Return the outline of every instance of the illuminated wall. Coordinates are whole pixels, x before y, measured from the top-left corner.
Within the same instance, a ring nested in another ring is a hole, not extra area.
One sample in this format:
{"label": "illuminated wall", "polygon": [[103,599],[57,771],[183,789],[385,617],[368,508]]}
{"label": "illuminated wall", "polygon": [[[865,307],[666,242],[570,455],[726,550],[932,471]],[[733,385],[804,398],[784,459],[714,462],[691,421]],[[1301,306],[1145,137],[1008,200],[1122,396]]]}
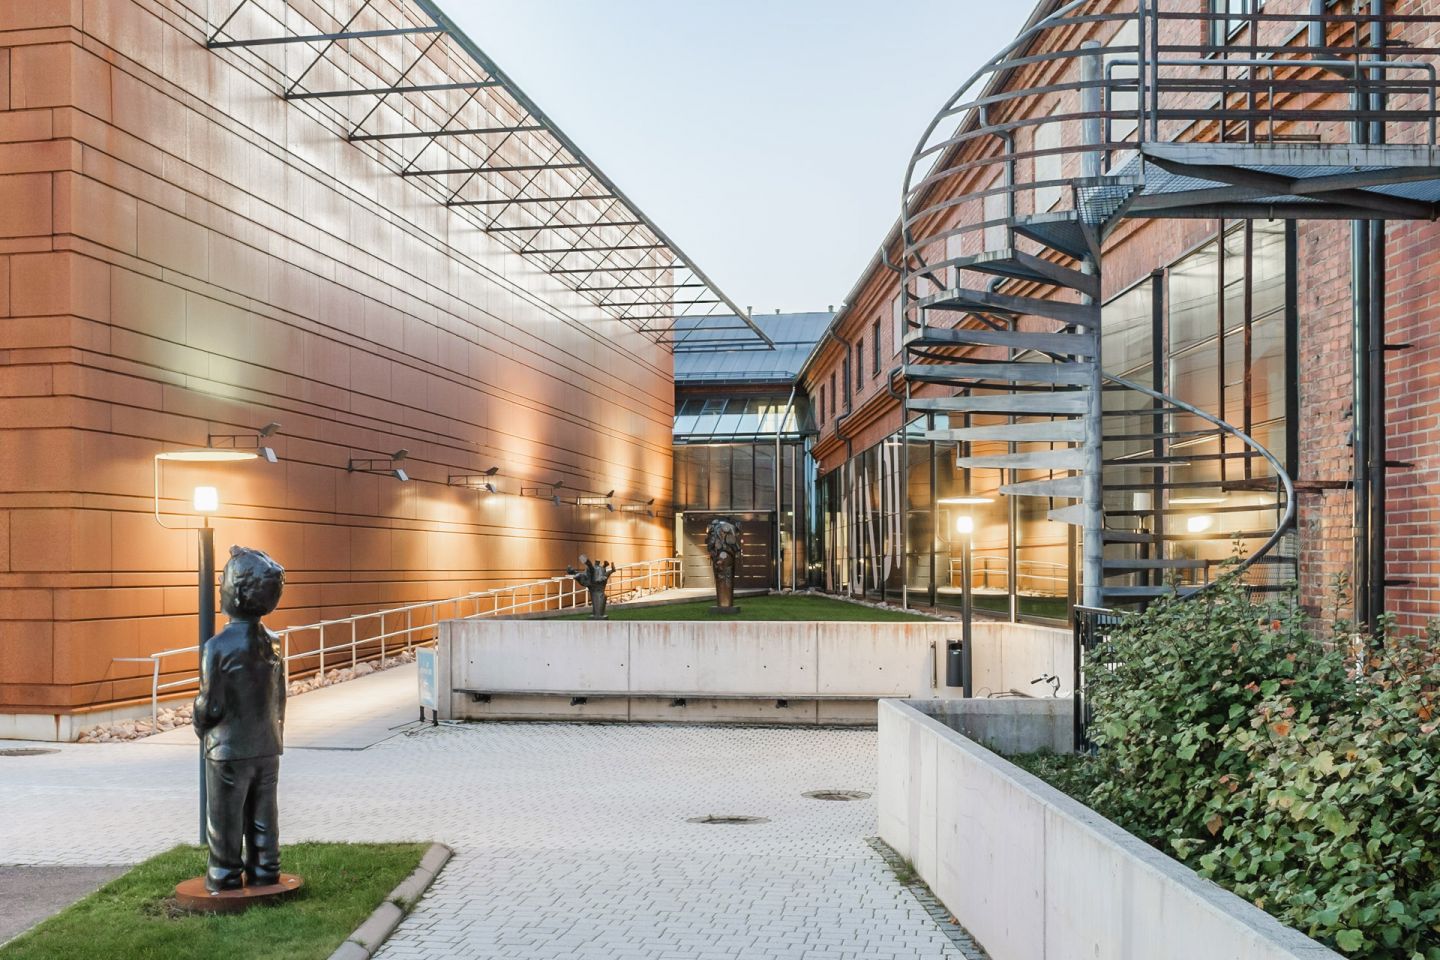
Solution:
{"label": "illuminated wall", "polygon": [[[268,550],[287,568],[289,584],[277,627],[557,574],[582,551],[623,562],[671,555],[674,533],[666,519],[519,498],[521,485],[563,479],[571,488],[669,504],[671,490],[672,360],[667,350],[614,321],[279,97],[270,78],[204,47],[203,3],[180,0],[0,4],[0,584],[0,735],[43,735],[56,716],[149,695],[144,666],[114,662],[195,641],[194,535],[162,529],[151,516],[153,456],[279,420],[284,428],[271,442],[281,460],[206,468],[166,465],[160,495],[167,522],[181,523],[195,483],[218,486],[217,547],[239,542]],[[411,482],[345,471],[351,457],[380,457],[403,446]],[[497,496],[447,486],[447,476],[501,467]]]}

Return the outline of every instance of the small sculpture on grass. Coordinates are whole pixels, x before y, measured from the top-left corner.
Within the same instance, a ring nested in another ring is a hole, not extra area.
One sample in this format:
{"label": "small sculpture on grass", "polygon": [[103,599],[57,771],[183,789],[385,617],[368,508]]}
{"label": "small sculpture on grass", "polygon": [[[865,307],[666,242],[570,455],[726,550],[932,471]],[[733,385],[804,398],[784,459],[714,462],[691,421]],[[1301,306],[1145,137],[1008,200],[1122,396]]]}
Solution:
{"label": "small sculpture on grass", "polygon": [[740,560],[742,547],[739,523],[733,518],[714,518],[708,526],[706,534],[706,546],[711,560],[716,590],[716,605],[711,612],[724,615],[732,615],[740,612],[734,603],[734,583]]}
{"label": "small sculpture on grass", "polygon": [[607,601],[606,592],[607,581],[616,568],[610,561],[602,561],[598,564],[588,559],[583,553],[580,557],[581,570],[567,565],[567,573],[575,579],[576,583],[589,591],[592,610],[591,620],[608,620],[606,612]]}
{"label": "small sculpture on grass", "polygon": [[232,545],[221,579],[221,607],[231,622],[204,645],[200,667],[200,690],[194,702],[193,726],[203,742],[208,866],[205,876],[180,883],[176,892],[181,906],[209,910],[237,910],[259,901],[292,893],[302,885],[299,877],[281,873],[277,794],[286,698],[286,670],[279,637],[260,621],[278,606],[284,584],[284,569],[262,551]]}

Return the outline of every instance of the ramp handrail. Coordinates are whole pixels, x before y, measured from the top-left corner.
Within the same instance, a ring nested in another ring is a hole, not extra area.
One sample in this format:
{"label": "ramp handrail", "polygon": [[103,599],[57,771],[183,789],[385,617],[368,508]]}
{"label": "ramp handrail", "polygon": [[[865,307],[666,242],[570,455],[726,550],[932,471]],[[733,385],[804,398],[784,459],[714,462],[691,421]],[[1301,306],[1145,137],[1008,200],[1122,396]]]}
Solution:
{"label": "ramp handrail", "polygon": [[[456,596],[283,628],[275,632],[281,637],[287,682],[297,676],[324,675],[328,663],[332,667],[342,663],[353,668],[363,661],[384,660],[390,653],[435,643],[440,620],[512,615],[578,609],[588,604],[588,591],[568,576],[558,576]],[[607,583],[607,595],[619,597],[639,589],[654,590],[679,586],[680,557],[668,557],[618,565]],[[158,702],[162,693],[199,685],[198,664],[195,674],[161,682],[163,662],[168,658],[198,653],[198,644],[158,651],[143,657],[114,658],[115,662],[150,663],[152,729],[158,720]],[[292,652],[292,636],[317,633],[316,646]],[[361,623],[378,627],[374,633],[361,628]],[[337,633],[342,639],[332,642]]]}

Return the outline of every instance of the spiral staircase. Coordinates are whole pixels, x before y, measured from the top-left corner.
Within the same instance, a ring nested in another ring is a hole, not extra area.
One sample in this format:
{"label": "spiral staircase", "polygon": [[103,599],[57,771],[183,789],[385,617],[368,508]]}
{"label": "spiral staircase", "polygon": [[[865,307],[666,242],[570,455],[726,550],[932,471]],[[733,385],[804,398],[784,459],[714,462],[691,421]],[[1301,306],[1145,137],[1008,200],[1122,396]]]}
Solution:
{"label": "spiral staircase", "polygon": [[1239,569],[1255,590],[1273,590],[1294,576],[1295,487],[1280,459],[1237,425],[1161,389],[1107,372],[1103,356],[1102,253],[1107,238],[1125,219],[1434,219],[1440,195],[1440,155],[1435,148],[1435,52],[1406,44],[1403,60],[1390,57],[1392,36],[1416,18],[1337,13],[1273,13],[1276,3],[1241,17],[1196,13],[1195,3],[1139,0],[1125,8],[1092,0],[1055,6],[971,78],[934,118],[910,160],[902,202],[900,271],[905,422],[925,414],[928,439],[957,442],[960,468],[1004,470],[1000,494],[1049,500],[1049,519],[1081,527],[1083,605],[1114,608],[1207,589],[1222,568],[1213,555],[1239,547]]}

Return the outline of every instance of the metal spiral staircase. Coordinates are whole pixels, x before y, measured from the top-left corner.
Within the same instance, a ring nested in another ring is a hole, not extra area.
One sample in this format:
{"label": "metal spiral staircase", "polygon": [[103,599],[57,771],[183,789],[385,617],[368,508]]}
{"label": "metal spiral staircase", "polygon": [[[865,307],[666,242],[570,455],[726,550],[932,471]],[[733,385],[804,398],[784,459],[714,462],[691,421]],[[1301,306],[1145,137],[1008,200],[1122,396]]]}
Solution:
{"label": "metal spiral staircase", "polygon": [[[1197,13],[1195,3],[1140,0],[1123,10],[1094,0],[1074,0],[1036,22],[970,79],[932,121],[910,161],[902,203],[901,254],[905,416],[931,415],[928,439],[957,442],[960,468],[1004,470],[1001,494],[1049,499],[1049,518],[1081,527],[1083,604],[1094,609],[1142,603],[1171,590],[1193,594],[1215,581],[1215,549],[1241,544],[1240,568],[1261,590],[1294,576],[1295,488],[1280,459],[1235,424],[1155,387],[1107,372],[1102,353],[1102,246],[1126,218],[1289,219],[1434,219],[1440,194],[1440,157],[1435,148],[1435,53],[1408,43],[1396,60],[1393,36],[1421,18],[1370,12],[1272,12],[1304,5],[1272,3],[1242,17]],[[975,452],[975,445],[1003,446],[1003,452]],[[1202,512],[1215,529],[1197,529]]]}

